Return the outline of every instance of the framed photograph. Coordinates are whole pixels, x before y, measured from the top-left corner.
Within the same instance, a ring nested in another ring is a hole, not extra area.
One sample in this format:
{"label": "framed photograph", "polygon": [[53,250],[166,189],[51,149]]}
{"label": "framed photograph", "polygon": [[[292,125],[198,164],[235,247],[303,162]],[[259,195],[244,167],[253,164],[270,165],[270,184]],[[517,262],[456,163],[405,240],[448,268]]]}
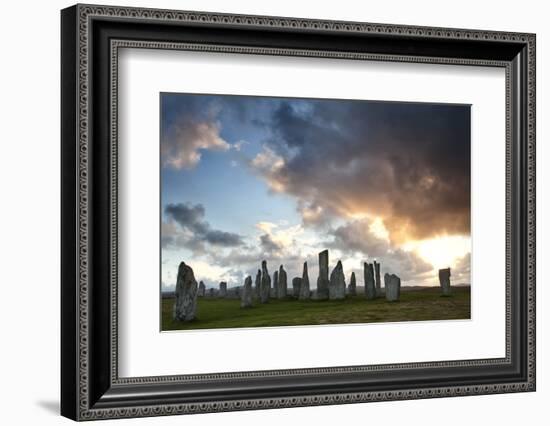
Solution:
{"label": "framed photograph", "polygon": [[516,33],[87,5],[77,5],[61,11],[62,87],[62,340],[61,413],[74,421],[529,391],[535,391],[535,34]]}

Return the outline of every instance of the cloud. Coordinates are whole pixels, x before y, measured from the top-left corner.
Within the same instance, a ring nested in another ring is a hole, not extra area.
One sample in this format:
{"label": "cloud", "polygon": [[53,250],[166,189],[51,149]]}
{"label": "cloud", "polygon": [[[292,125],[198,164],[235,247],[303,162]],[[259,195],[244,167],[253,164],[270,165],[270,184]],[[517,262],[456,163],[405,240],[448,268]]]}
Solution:
{"label": "cloud", "polygon": [[203,246],[197,241],[193,240],[193,234],[187,229],[183,229],[177,225],[177,223],[171,220],[172,221],[163,221],[161,224],[161,247],[164,248],[178,247],[191,246],[196,251]]}
{"label": "cloud", "polygon": [[219,134],[220,130],[218,122],[197,121],[192,117],[183,117],[180,122],[168,129],[162,140],[161,147],[161,154],[163,166],[178,169],[188,169],[192,168],[198,164],[201,158],[201,150],[207,150],[226,151],[231,147]]}
{"label": "cloud", "polygon": [[255,225],[257,229],[261,230],[263,232],[270,234],[274,231],[272,230],[278,226],[278,225],[274,223],[265,221],[260,221]]}
{"label": "cloud", "polygon": [[[207,259],[210,264],[221,267],[226,273],[225,278],[230,276],[239,283],[248,275],[255,275],[261,264],[261,260],[267,260],[269,270],[272,272],[282,264],[290,277],[301,276],[303,263],[306,259],[312,261],[316,259],[319,242],[314,244],[314,249],[310,246],[308,238],[303,236],[303,229],[301,225],[287,225],[277,224],[265,221],[261,221],[256,224],[257,233],[247,240],[245,245],[220,250],[213,247],[206,247],[199,259]],[[189,264],[193,265],[192,259]]]}
{"label": "cloud", "polygon": [[451,272],[452,273],[451,280],[453,284],[471,284],[471,253],[468,253],[462,257],[463,258],[458,259],[454,267]]}
{"label": "cloud", "polygon": [[260,237],[260,245],[262,249],[265,253],[275,253],[281,251],[283,247],[273,240],[271,236],[268,234],[262,234]]}
{"label": "cloud", "polygon": [[334,210],[328,206],[323,207],[319,203],[315,202],[309,202],[302,200],[298,200],[297,209],[301,216],[302,220],[305,225],[320,225],[329,222],[331,217],[333,217],[336,212],[332,211]]}
{"label": "cloud", "polygon": [[335,218],[349,218],[362,213],[381,217],[392,241],[399,243],[411,239],[422,239],[441,234],[469,234],[470,228],[470,111],[468,106],[376,102],[332,101],[310,100],[308,108],[296,107],[296,101],[282,102],[272,114],[270,123],[273,136],[251,162],[251,166],[263,177],[271,189],[285,192],[296,197],[304,224],[323,224]]}
{"label": "cloud", "polygon": [[[201,243],[207,243],[215,246],[228,247],[238,246],[243,244],[242,237],[237,234],[210,228],[210,224],[204,220],[205,214],[205,209],[201,204],[193,205],[189,203],[167,204],[164,210],[166,216],[173,221],[163,225],[162,239],[168,244],[173,244],[185,246],[192,249],[203,249]],[[177,223],[181,229],[176,229],[173,222]]]}
{"label": "cloud", "polygon": [[263,176],[271,190],[275,192],[285,192],[285,187],[284,176],[280,173],[285,165],[283,158],[275,153],[273,150],[268,147],[264,146],[262,150],[251,160],[250,164],[253,170],[255,170]]}
{"label": "cloud", "polygon": [[340,250],[345,253],[351,253],[358,252],[363,253],[366,257],[377,258],[384,257],[390,248],[390,245],[388,241],[375,235],[372,231],[370,221],[365,219],[352,221],[331,230],[329,233],[334,239],[326,245]]}
{"label": "cloud", "polygon": [[206,241],[211,244],[216,245],[229,247],[234,246],[241,245],[242,241],[241,237],[237,234],[232,233],[218,230],[208,230],[204,236],[205,240]]}
{"label": "cloud", "polygon": [[231,145],[231,148],[236,151],[241,151],[241,150],[243,146],[248,144],[249,143],[245,140],[240,140]]}
{"label": "cloud", "polygon": [[326,242],[326,246],[339,251],[343,258],[350,257],[359,258],[361,262],[377,260],[384,271],[397,274],[408,285],[407,281],[412,281],[416,283],[424,283],[426,277],[428,283],[433,283],[433,266],[423,259],[414,251],[408,251],[401,248],[392,246],[390,241],[382,236],[376,228],[376,222],[365,218],[348,222],[328,232],[333,239]]}
{"label": "cloud", "polygon": [[203,151],[207,150],[216,151],[228,151],[232,146],[220,136],[221,127],[218,117],[220,113],[220,105],[211,97],[201,99],[196,97],[188,97],[185,102],[178,102],[177,97],[167,96],[161,96],[162,115],[161,132],[161,159],[163,167],[175,169],[191,169],[199,163]]}
{"label": "cloud", "polygon": [[[205,151],[234,151],[233,154],[238,153],[250,144],[248,137],[256,137],[258,127],[266,126],[260,118],[278,102],[274,99],[253,97],[162,93],[161,98],[161,161],[163,167],[178,170],[191,170],[200,162],[202,155]],[[230,135],[236,135],[232,141]]]}

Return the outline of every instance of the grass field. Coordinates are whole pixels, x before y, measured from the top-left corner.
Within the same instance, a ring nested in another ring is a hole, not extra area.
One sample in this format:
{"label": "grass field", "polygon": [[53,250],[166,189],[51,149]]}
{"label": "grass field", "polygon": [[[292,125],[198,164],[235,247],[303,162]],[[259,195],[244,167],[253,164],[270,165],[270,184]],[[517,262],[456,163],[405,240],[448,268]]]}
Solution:
{"label": "grass field", "polygon": [[384,299],[366,300],[364,294],[339,301],[299,301],[291,298],[284,300],[270,299],[268,304],[256,304],[251,308],[241,309],[239,299],[198,298],[197,319],[190,322],[178,322],[172,320],[173,297],[162,298],[162,330],[182,330],[247,327],[308,325],[385,322],[462,319],[470,319],[470,287],[454,287],[451,297],[441,297],[439,288],[427,288],[403,291],[399,302],[388,302]]}

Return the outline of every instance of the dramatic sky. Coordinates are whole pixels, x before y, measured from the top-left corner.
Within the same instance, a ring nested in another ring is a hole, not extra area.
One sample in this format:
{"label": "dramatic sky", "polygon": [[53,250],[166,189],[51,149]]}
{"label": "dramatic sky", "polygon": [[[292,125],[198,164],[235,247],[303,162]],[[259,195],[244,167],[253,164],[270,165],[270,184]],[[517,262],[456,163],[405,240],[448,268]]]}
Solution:
{"label": "dramatic sky", "polygon": [[460,105],[180,94],[162,93],[161,98],[161,154],[162,280],[164,289],[174,288],[178,263],[183,260],[193,268],[197,280],[203,280],[208,288],[226,280],[229,286],[241,285],[248,274],[254,277],[262,259],[267,260],[270,273],[283,264],[290,278],[301,275],[303,262],[307,260],[311,287],[315,288],[318,270],[317,252],[329,248],[330,270],[342,259],[347,282],[352,271],[356,273],[358,285],[363,285],[362,262],[380,261],[382,271],[400,275],[403,285],[438,285],[437,268],[452,267],[452,283],[470,283],[470,106]]}

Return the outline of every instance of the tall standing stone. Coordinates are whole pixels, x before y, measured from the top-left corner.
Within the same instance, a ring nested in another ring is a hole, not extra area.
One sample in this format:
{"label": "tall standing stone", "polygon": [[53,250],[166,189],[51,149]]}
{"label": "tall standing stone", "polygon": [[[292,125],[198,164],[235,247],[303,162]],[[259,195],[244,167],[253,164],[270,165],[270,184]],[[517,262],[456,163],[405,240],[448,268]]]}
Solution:
{"label": "tall standing stone", "polygon": [[294,277],[292,280],[292,288],[293,292],[292,293],[293,297],[299,297],[300,293],[301,280],[303,280],[299,277]]}
{"label": "tall standing stone", "polygon": [[222,281],[222,282],[219,283],[219,295],[217,295],[221,298],[226,298],[227,296],[227,283]]}
{"label": "tall standing stone", "polygon": [[201,282],[200,280],[198,290],[198,296],[200,297],[204,297],[205,295],[206,290],[205,285],[202,280]]}
{"label": "tall standing stone", "polygon": [[375,278],[376,294],[377,297],[380,297],[382,292],[381,287],[381,282],[380,267],[380,263],[374,261]]}
{"label": "tall standing stone", "polygon": [[319,274],[317,282],[317,294],[316,298],[320,300],[329,299],[329,271],[328,267],[329,261],[329,255],[328,250],[324,250],[318,254],[319,264]]}
{"label": "tall standing stone", "polygon": [[251,276],[247,276],[244,282],[241,293],[241,308],[248,308],[252,307],[252,297],[253,293],[252,282],[252,278]]}
{"label": "tall standing stone", "polygon": [[278,286],[277,295],[278,299],[283,299],[287,297],[287,275],[285,270],[284,269],[283,265],[280,265],[278,277]]}
{"label": "tall standing stone", "polygon": [[258,299],[260,299],[261,289],[261,281],[262,273],[260,269],[258,269],[257,274],[255,280],[255,297]]}
{"label": "tall standing stone", "polygon": [[385,292],[387,301],[398,301],[400,297],[400,291],[401,283],[400,279],[397,275],[393,274],[389,275],[387,272],[384,277],[385,285]]}
{"label": "tall standing stone", "polygon": [[273,287],[271,291],[271,297],[276,298],[278,297],[279,276],[279,272],[276,270],[273,274]]}
{"label": "tall standing stone", "polygon": [[176,296],[173,311],[173,319],[179,321],[190,321],[195,319],[196,314],[197,298],[198,292],[197,285],[192,268],[182,261],[179,266],[178,270],[175,294]]}
{"label": "tall standing stone", "polygon": [[439,272],[439,279],[441,290],[443,296],[449,296],[451,293],[451,285],[450,280],[451,274],[451,270],[450,268],[446,268],[444,269],[440,269]]}
{"label": "tall standing stone", "polygon": [[267,262],[264,260],[262,263],[261,287],[260,292],[260,303],[268,303],[270,294],[271,283],[271,279],[267,267]]}
{"label": "tall standing stone", "polygon": [[306,300],[310,299],[310,290],[308,272],[307,266],[307,262],[304,262],[303,271],[300,287],[299,300]]}
{"label": "tall standing stone", "polygon": [[214,288],[210,288],[208,291],[208,297],[213,297],[215,296],[215,292]]}
{"label": "tall standing stone", "polygon": [[338,261],[336,266],[331,273],[330,277],[329,292],[329,300],[340,300],[345,298],[345,288],[346,290],[345,278],[341,261]]}
{"label": "tall standing stone", "polygon": [[375,279],[373,265],[366,262],[364,262],[364,277],[365,291],[365,295],[367,299],[371,300],[376,298],[376,294]]}
{"label": "tall standing stone", "polygon": [[352,272],[350,279],[350,281],[348,287],[348,294],[351,296],[355,296],[357,292],[356,289],[356,279],[355,272]]}

